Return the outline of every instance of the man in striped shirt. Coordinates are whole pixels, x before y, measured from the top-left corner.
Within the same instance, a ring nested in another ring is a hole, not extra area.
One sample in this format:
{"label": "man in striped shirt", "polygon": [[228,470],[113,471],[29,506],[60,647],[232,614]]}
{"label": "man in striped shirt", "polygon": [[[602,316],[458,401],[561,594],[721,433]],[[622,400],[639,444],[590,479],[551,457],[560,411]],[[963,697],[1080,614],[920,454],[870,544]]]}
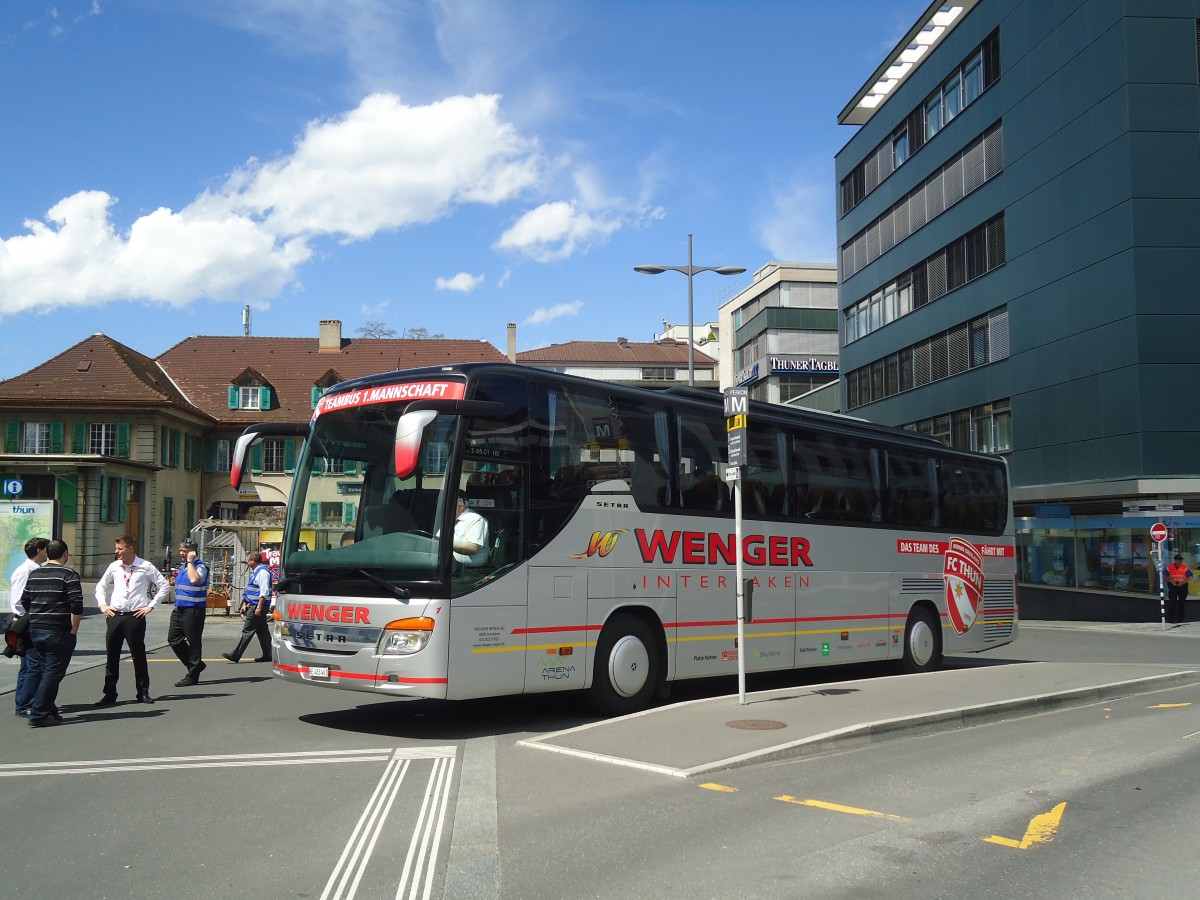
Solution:
{"label": "man in striped shirt", "polygon": [[[47,560],[46,549],[50,541],[46,538],[35,538],[25,542],[24,551],[27,557],[10,575],[10,613],[15,617],[24,615],[25,610],[20,601],[29,574],[42,566]],[[27,654],[22,656],[14,694],[16,716],[28,718],[32,694],[29,684],[31,678],[30,667],[32,662]]]}
{"label": "man in striped shirt", "polygon": [[76,637],[83,613],[83,593],[78,573],[67,566],[68,548],[62,540],[52,540],[47,547],[47,563],[29,574],[20,601],[29,614],[29,634],[31,646],[26,655],[33,655],[31,667],[32,695],[28,724],[33,727],[46,727],[60,724],[63,720],[55,703],[61,681],[65,675],[76,645]]}

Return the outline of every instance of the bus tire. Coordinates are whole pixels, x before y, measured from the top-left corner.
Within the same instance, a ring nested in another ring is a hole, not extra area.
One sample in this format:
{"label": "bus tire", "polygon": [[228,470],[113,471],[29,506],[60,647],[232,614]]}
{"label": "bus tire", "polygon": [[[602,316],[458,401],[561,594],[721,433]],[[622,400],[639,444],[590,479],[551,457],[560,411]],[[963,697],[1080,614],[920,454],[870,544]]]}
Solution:
{"label": "bus tire", "polygon": [[594,672],[588,699],[594,710],[603,715],[623,715],[641,710],[649,706],[662,678],[662,663],[660,651],[651,629],[640,617],[620,613],[606,624],[597,643]]}
{"label": "bus tire", "polygon": [[904,636],[904,650],[901,668],[904,673],[916,673],[936,670],[940,667],[942,660],[942,643],[940,625],[936,615],[925,606],[916,606],[911,611],[906,624]]}

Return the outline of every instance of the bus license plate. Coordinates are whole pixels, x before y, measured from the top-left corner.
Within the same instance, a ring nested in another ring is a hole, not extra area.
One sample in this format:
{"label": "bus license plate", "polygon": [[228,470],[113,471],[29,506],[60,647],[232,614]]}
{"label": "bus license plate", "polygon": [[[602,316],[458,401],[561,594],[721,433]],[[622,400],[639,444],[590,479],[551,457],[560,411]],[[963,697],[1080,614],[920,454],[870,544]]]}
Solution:
{"label": "bus license plate", "polygon": [[308,673],[311,678],[329,678],[329,668],[325,666],[308,666]]}

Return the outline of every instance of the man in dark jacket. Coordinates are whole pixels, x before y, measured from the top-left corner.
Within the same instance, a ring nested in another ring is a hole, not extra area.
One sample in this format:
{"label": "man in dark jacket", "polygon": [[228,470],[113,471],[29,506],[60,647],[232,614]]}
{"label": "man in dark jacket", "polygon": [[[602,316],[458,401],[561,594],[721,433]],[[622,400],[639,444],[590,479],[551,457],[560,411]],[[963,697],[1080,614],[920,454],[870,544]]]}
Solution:
{"label": "man in dark jacket", "polygon": [[62,540],[52,540],[46,549],[48,559],[45,565],[29,574],[20,602],[29,613],[29,637],[31,645],[26,655],[33,655],[32,670],[37,674],[29,689],[33,690],[28,723],[32,727],[46,727],[60,724],[63,720],[55,703],[61,681],[65,675],[76,644],[76,637],[83,613],[83,593],[78,573],[66,565],[69,555],[67,545]]}

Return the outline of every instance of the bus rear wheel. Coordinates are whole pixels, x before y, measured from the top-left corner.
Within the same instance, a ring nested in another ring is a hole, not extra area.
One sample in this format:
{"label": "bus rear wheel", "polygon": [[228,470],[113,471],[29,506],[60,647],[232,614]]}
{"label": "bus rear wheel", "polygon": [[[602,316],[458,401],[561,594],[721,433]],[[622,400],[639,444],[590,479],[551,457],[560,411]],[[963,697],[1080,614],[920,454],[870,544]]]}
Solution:
{"label": "bus rear wheel", "polygon": [[904,673],[916,673],[936,670],[940,667],[942,660],[942,643],[940,629],[937,617],[926,608],[918,605],[911,611],[906,624],[904,639],[904,652],[901,668]]}
{"label": "bus rear wheel", "polygon": [[589,704],[602,715],[622,715],[638,711],[649,706],[662,678],[662,659],[651,629],[643,620],[633,615],[622,614],[616,616],[606,624],[597,643],[594,674],[589,693]]}

